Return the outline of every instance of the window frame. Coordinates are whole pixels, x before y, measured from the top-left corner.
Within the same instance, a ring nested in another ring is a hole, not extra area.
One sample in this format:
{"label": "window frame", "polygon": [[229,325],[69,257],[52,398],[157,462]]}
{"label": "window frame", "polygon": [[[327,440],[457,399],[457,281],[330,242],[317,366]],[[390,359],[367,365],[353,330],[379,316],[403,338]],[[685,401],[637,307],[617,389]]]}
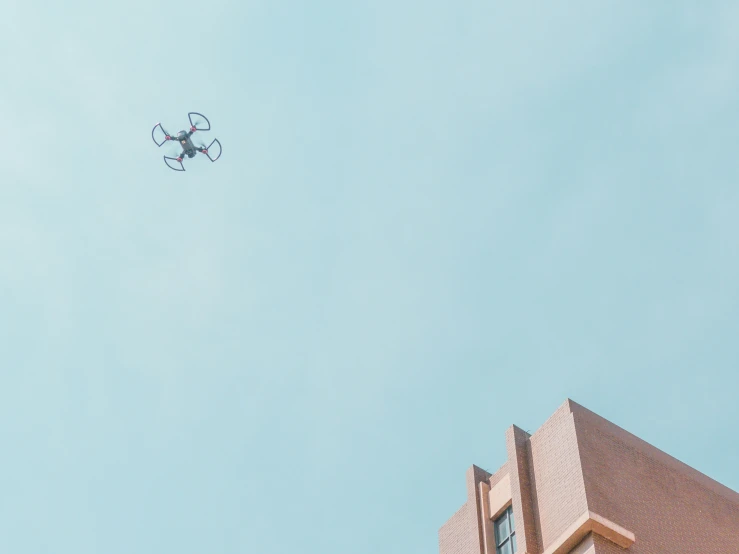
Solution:
{"label": "window frame", "polygon": [[[517,545],[515,536],[516,532],[515,525],[515,521],[511,504],[493,521],[493,537],[495,545],[495,550],[496,554],[501,554],[503,550],[502,550],[507,544],[511,545],[510,553],[516,554],[517,549]],[[505,517],[506,519],[507,534],[501,537],[499,532],[501,519]]]}

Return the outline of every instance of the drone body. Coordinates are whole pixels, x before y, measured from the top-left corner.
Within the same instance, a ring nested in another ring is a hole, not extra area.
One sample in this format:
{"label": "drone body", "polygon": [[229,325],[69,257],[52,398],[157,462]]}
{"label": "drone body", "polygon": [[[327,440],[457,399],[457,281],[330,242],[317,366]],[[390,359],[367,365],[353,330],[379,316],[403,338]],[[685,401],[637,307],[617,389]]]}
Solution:
{"label": "drone body", "polygon": [[[177,136],[177,140],[181,143],[183,151],[181,156],[186,155],[190,158],[194,157],[196,152],[196,148],[191,139],[191,135],[185,131],[180,131]],[[202,148],[197,150],[202,151]]]}
{"label": "drone body", "polygon": [[[152,140],[160,147],[167,142],[177,140],[182,150],[176,157],[164,156],[165,165],[176,171],[185,171],[183,163],[184,158],[194,158],[197,152],[205,154],[213,163],[219,158],[222,152],[222,148],[218,139],[214,139],[209,146],[201,145],[195,145],[192,141],[192,135],[197,131],[209,131],[211,127],[209,122],[206,117],[201,114],[195,112],[191,112],[187,115],[190,121],[190,131],[181,130],[175,137],[171,135],[161,127],[161,123],[157,123],[152,130]],[[213,158],[209,151],[214,144],[218,144],[218,155]],[[162,141],[157,141],[155,136],[157,128],[159,128],[164,137]],[[201,117],[201,121],[193,122],[192,115]],[[197,127],[203,120],[207,123],[207,127]],[[172,166],[175,162],[179,164],[179,168]]]}

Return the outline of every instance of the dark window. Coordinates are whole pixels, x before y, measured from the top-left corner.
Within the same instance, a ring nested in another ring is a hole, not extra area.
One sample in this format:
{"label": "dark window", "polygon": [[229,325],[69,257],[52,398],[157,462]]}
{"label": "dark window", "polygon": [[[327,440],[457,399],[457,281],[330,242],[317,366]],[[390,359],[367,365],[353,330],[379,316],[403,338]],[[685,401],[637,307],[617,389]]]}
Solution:
{"label": "dark window", "polygon": [[516,544],[515,527],[512,506],[507,508],[503,514],[494,522],[494,531],[496,550],[496,554],[515,554],[517,550]]}

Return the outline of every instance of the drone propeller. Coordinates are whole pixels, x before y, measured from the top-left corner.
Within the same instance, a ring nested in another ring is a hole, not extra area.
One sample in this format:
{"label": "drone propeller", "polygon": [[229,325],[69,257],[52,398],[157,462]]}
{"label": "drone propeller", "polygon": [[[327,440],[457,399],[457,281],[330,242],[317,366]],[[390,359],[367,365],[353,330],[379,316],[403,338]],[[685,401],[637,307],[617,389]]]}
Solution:
{"label": "drone propeller", "polygon": [[211,127],[210,123],[207,117],[197,112],[189,112],[188,116],[191,126],[191,130],[205,131],[209,131]]}
{"label": "drone propeller", "polygon": [[[170,141],[173,137],[169,132],[164,129],[161,123],[157,123],[152,130],[151,136],[155,144],[159,147],[163,146],[166,142]],[[157,133],[155,129],[159,128],[161,134]],[[163,140],[160,138],[162,133],[164,135]]]}
{"label": "drone propeller", "polygon": [[164,133],[167,138],[167,140],[172,140],[173,135],[172,135],[162,127],[161,128],[161,129]]}
{"label": "drone propeller", "polygon": [[207,155],[208,151],[208,147],[207,146],[204,142],[200,142],[199,144],[196,144],[197,147],[201,149],[202,149],[202,153]]}

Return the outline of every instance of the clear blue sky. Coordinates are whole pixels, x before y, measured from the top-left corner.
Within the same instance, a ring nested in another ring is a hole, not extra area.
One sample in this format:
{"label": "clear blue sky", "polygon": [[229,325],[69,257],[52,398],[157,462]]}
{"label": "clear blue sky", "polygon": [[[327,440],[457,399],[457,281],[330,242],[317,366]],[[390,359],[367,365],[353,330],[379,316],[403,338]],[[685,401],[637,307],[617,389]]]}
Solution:
{"label": "clear blue sky", "polygon": [[[513,3],[413,1],[81,2],[4,4],[0,28],[0,103],[3,113],[0,190],[0,551],[9,553],[106,554],[212,553],[429,554],[437,551],[437,529],[465,500],[464,471],[473,463],[495,470],[504,460],[504,431],[512,423],[534,430],[565,400],[572,398],[734,489],[739,489],[739,291],[739,9],[735,1]],[[149,133],[156,121],[179,131],[191,109],[208,115],[224,155],[215,165],[196,157],[182,174],[166,169]]]}

